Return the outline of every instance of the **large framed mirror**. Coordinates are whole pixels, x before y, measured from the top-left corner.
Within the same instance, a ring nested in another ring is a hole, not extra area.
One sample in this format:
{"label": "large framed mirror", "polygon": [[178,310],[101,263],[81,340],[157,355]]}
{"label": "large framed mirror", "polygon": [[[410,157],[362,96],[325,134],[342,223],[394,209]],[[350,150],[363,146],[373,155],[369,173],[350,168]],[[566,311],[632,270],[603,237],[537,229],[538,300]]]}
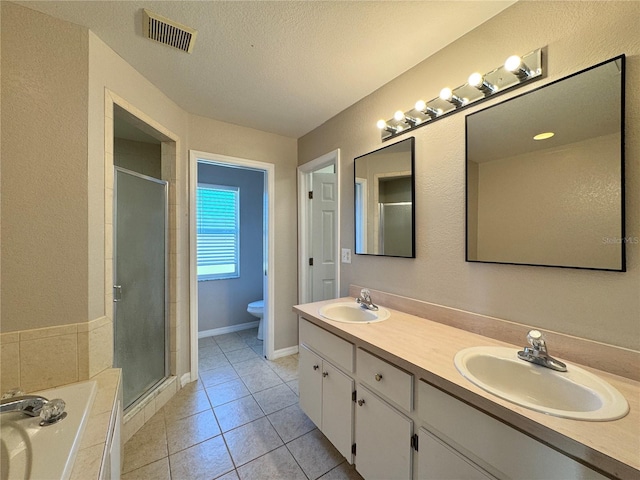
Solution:
{"label": "large framed mirror", "polygon": [[622,55],[466,117],[466,261],[619,271],[625,271],[624,169],[624,120],[625,56]]}
{"label": "large framed mirror", "polygon": [[354,159],[355,197],[355,254],[377,255],[415,258],[414,161],[414,136],[396,143],[358,157]]}

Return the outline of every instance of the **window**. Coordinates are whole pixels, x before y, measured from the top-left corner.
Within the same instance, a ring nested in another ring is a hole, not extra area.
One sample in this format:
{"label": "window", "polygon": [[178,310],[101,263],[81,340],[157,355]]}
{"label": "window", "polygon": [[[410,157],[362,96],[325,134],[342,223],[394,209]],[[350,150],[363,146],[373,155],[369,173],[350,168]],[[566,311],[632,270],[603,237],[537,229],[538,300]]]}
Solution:
{"label": "window", "polygon": [[232,278],[239,278],[239,189],[235,187],[199,184],[197,190],[197,272],[199,281]]}

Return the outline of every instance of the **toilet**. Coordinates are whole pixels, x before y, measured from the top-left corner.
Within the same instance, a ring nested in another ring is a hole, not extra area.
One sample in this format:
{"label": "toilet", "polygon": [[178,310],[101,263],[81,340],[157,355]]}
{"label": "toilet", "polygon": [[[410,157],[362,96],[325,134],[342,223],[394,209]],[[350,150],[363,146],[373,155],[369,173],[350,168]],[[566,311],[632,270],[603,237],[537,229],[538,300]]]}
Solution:
{"label": "toilet", "polygon": [[263,320],[264,300],[259,300],[250,303],[247,308],[247,312],[256,317],[260,319],[257,336],[258,340],[263,340]]}

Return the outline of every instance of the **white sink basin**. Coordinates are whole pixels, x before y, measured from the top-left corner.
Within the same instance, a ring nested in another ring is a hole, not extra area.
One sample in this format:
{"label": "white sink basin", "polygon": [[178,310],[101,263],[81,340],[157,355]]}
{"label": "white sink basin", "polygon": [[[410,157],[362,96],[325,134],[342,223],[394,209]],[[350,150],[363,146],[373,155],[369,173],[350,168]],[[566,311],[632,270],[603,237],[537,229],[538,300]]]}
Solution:
{"label": "white sink basin", "polygon": [[456,354],[454,361],[456,367],[463,376],[479,387],[499,397],[530,409],[558,417],[594,421],[605,421],[618,419],[626,415],[629,410],[628,403],[621,393],[605,381],[593,374],[576,366],[567,364],[567,372],[558,372],[517,358],[518,349],[505,347],[473,347],[462,350]]}
{"label": "white sink basin", "polygon": [[390,315],[389,311],[382,307],[375,311],[369,310],[362,307],[355,302],[348,302],[334,303],[322,306],[319,310],[319,314],[323,317],[335,321],[347,323],[368,323],[379,322],[387,319]]}

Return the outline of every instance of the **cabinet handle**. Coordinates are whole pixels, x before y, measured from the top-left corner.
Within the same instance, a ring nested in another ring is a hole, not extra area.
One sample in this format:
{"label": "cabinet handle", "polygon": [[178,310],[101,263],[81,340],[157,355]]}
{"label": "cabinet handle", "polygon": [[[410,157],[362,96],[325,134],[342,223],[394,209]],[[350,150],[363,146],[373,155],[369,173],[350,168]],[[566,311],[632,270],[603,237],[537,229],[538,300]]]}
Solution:
{"label": "cabinet handle", "polygon": [[327,377],[329,375],[327,371],[324,371],[322,374],[323,377]]}
{"label": "cabinet handle", "polygon": [[375,375],[375,380],[379,382],[381,381],[383,377],[381,373],[380,375],[379,373]]}
{"label": "cabinet handle", "polygon": [[357,400],[359,401],[357,402],[359,406],[363,406],[365,404],[365,400],[363,399],[359,399],[361,400]]}
{"label": "cabinet handle", "polygon": [[313,365],[313,369],[316,370],[320,369],[319,368],[319,365]]}

